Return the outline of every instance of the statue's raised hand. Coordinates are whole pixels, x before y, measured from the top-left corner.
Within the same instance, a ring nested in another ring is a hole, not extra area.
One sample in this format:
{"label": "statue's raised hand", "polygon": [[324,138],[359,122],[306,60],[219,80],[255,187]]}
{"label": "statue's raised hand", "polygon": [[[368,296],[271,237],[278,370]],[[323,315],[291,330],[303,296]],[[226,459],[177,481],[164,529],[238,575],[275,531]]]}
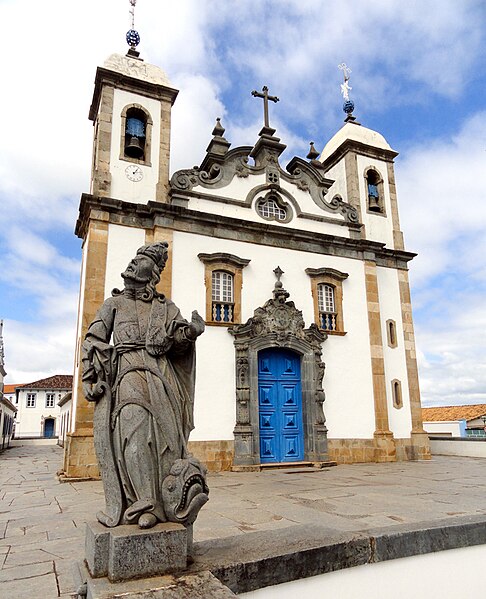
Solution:
{"label": "statue's raised hand", "polygon": [[195,309],[192,313],[191,322],[188,326],[186,330],[186,335],[189,339],[194,340],[205,331],[205,322],[204,320]]}
{"label": "statue's raised hand", "polygon": [[103,395],[106,391],[106,383],[102,382],[94,383],[84,381],[83,384],[83,389],[84,395],[87,401],[98,401]]}

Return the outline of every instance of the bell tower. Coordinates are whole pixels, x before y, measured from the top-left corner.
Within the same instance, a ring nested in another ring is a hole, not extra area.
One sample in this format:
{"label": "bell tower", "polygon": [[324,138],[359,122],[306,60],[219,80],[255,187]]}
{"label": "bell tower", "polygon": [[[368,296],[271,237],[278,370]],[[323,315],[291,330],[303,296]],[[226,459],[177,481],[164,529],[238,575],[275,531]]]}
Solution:
{"label": "bell tower", "polygon": [[[133,25],[133,10],[137,0],[131,0],[132,26],[126,36],[129,49],[126,55],[113,54],[97,69],[89,118],[94,124],[94,134],[90,192],[82,195],[75,232],[83,241],[73,386],[72,428],[65,441],[64,471],[67,478],[84,478],[97,477],[99,473],[93,445],[93,406],[84,397],[82,387],[81,345],[87,330],[101,304],[110,295],[113,288],[122,285],[121,273],[137,248],[147,243],[163,240],[171,241],[171,233],[146,216],[155,210],[149,206],[168,204],[171,108],[179,92],[171,86],[166,75],[161,69],[142,60],[137,49],[140,37]],[[166,290],[171,288],[170,267],[166,267],[163,280]]]}
{"label": "bell tower", "polygon": [[171,108],[179,92],[172,88],[165,73],[156,66],[148,64],[137,56],[138,52],[131,48],[126,56],[113,54],[97,69],[94,93],[89,115],[94,125],[93,159],[91,181],[91,193],[96,196],[109,197],[140,203],[151,201],[168,202]]}

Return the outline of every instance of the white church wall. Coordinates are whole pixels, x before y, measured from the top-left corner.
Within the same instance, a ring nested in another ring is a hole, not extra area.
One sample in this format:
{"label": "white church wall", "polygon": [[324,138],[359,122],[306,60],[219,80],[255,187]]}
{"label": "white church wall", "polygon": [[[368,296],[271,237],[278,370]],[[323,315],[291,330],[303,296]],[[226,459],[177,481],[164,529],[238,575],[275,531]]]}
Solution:
{"label": "white church wall", "polygon": [[[255,209],[256,201],[268,191],[256,195],[252,202],[251,208],[217,201],[217,196],[231,197],[243,202],[253,188],[267,183],[264,175],[255,175],[244,179],[235,177],[229,185],[222,189],[208,189],[201,186],[194,187],[194,191],[214,196],[215,200],[200,198],[190,198],[188,206],[191,210],[231,217],[249,221],[268,224],[269,221],[261,217]],[[309,193],[299,189],[294,185],[281,180],[280,186],[291,194],[295,202],[290,201],[283,195],[283,199],[291,211],[292,217],[289,222],[279,223],[279,226],[339,236],[349,238],[349,232],[348,227],[338,224],[345,221],[343,215],[326,211],[315,203]],[[317,217],[332,218],[339,222],[335,224],[303,217],[296,217],[299,212]],[[328,195],[328,200],[333,197]]]}
{"label": "white church wall", "polygon": [[145,244],[145,230],[133,227],[129,227],[113,224],[109,224],[108,229],[108,244],[106,264],[106,274],[104,295],[105,299],[111,296],[111,292],[115,287],[121,289],[124,285],[121,274],[126,268],[128,264],[135,255],[137,249]]}
{"label": "white church wall", "polygon": [[326,198],[329,202],[335,195],[339,195],[344,201],[348,201],[347,195],[346,178],[345,166],[344,159],[341,159],[339,162],[326,172],[326,177],[335,181],[328,191]]}
{"label": "white church wall", "polygon": [[[208,327],[205,332],[197,341],[196,366],[196,385],[194,417],[195,421],[195,428],[190,437],[190,441],[215,440],[232,440],[236,414],[235,396],[236,392],[235,383],[235,372],[233,340],[225,327]],[[190,311],[186,316],[190,318]]]}
{"label": "white church wall", "polygon": [[[266,185],[266,173],[250,175],[249,177],[241,177],[235,176],[227,187],[223,188],[196,186],[193,190],[216,198],[222,196],[234,199],[240,201],[245,201],[248,194],[254,187]],[[196,198],[194,198],[189,201],[194,202]],[[196,201],[194,205],[198,205]]]}
{"label": "white church wall", "polygon": [[[408,381],[404,341],[398,276],[398,272],[394,269],[378,267],[377,272],[383,348],[385,367],[386,391],[390,430],[394,433],[396,438],[408,438],[412,427]],[[398,409],[393,406],[392,383],[395,378],[401,382],[401,388],[403,407]],[[387,326],[385,322],[390,319],[396,322],[397,346],[393,348],[389,346],[387,338]]]}
{"label": "white church wall", "polygon": [[[115,88],[113,103],[113,116],[110,159],[110,171],[112,178],[110,195],[115,198],[119,198],[125,201],[145,204],[150,200],[155,200],[159,169],[160,123],[161,104],[156,100]],[[149,113],[153,121],[150,159],[152,167],[142,164],[138,164],[143,173],[142,181],[132,182],[126,176],[125,169],[134,163],[124,160],[120,160],[120,146],[122,133],[121,128],[121,114],[125,106],[132,104],[142,104]]]}
{"label": "white church wall", "polygon": [[[323,344],[323,358],[326,363],[324,386],[327,398],[324,406],[330,438],[371,438],[374,431],[374,407],[368,322],[363,265],[360,261],[272,247],[264,247],[249,243],[214,238],[179,232],[174,232],[172,298],[181,310],[184,317],[189,318],[193,308],[205,315],[205,299],[204,266],[197,257],[198,253],[226,252],[251,260],[243,270],[242,305],[242,323],[253,315],[254,310],[271,298],[275,280],[272,270],[279,266],[285,271],[282,281],[296,307],[302,311],[307,327],[315,320],[310,280],[305,272],[306,268],[330,267],[348,273],[349,277],[343,282],[343,304],[345,336],[330,336]],[[198,399],[201,406],[198,413],[198,425],[202,430],[214,424],[212,407],[208,412],[207,406],[214,405],[214,380],[221,397],[220,407],[229,420],[219,434],[227,435],[234,425],[235,384],[234,379],[234,350],[232,340],[225,327],[208,326],[207,331],[198,342]],[[352,355],[361,356],[358,361],[349,360]],[[227,377],[221,374],[225,368],[231,374]],[[216,339],[218,346],[213,346]],[[229,427],[230,414],[232,419]]]}
{"label": "white church wall", "polygon": [[[357,155],[357,160],[359,191],[362,209],[362,219],[366,229],[366,238],[370,240],[385,243],[387,247],[393,248],[393,232],[391,214],[391,207],[388,178],[386,163],[366,156]],[[381,176],[383,180],[384,203],[386,216],[379,214],[370,213],[366,210],[368,193],[366,188],[365,171],[370,166],[375,168]]]}
{"label": "white church wall", "polygon": [[369,330],[363,263],[358,261],[341,259],[344,263],[342,268],[331,266],[348,273],[349,277],[343,283],[343,309],[344,329],[347,334],[343,337],[330,335],[323,345],[323,359],[326,364],[326,372],[323,383],[326,396],[324,410],[326,415],[329,438],[372,438],[375,428],[374,407]]}

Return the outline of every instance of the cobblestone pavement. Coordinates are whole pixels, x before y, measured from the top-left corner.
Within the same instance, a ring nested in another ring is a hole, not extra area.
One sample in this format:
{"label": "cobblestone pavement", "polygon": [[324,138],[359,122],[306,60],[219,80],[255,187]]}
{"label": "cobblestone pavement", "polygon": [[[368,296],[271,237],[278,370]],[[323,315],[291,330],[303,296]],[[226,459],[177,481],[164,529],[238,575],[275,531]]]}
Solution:
{"label": "cobblestone pavement", "polygon": [[[195,526],[195,540],[199,541],[318,522],[336,531],[362,531],[378,527],[451,518],[458,516],[486,514],[486,458],[435,457],[432,461],[340,466],[318,471],[273,470],[255,473],[223,473],[209,475],[210,501],[202,510]],[[84,559],[84,522],[92,519],[104,503],[101,482],[59,483],[55,475],[62,463],[62,450],[55,445],[26,444],[13,447],[0,454],[0,596],[13,599],[69,597],[74,590],[71,571],[73,561]]]}

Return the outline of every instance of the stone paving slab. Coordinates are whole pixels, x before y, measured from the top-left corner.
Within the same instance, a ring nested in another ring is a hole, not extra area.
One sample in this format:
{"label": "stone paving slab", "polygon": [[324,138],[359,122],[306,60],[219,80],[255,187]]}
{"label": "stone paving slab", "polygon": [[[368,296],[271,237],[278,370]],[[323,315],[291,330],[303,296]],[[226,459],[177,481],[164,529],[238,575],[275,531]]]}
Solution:
{"label": "stone paving slab", "polygon": [[[425,521],[454,525],[458,518],[484,518],[486,514],[486,459],[439,456],[428,462],[348,465],[297,474],[289,470],[213,474],[209,476],[210,500],[203,508],[194,528],[195,541],[213,547],[252,547],[259,535],[269,539],[270,547],[285,538],[306,534],[317,526],[322,539],[349,535],[353,538],[367,538],[378,530],[409,531]],[[75,591],[71,571],[73,563],[84,556],[84,538],[85,522],[94,519],[95,513],[104,506],[101,481],[60,483],[55,476],[62,464],[62,450],[54,444],[23,444],[0,453],[0,572],[1,596],[12,598],[42,597],[46,599],[69,596]]]}

